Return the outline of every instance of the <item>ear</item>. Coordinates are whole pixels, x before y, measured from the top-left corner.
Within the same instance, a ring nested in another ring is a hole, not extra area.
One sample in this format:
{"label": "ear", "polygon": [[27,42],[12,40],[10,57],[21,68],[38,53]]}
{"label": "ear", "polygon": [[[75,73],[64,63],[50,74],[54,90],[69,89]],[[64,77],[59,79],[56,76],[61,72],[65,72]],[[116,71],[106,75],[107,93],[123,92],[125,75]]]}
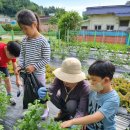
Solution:
{"label": "ear", "polygon": [[104,80],[105,84],[106,83],[110,82],[110,78],[109,77],[105,77]]}
{"label": "ear", "polygon": [[37,29],[37,23],[35,22],[33,22],[32,26],[36,27]]}

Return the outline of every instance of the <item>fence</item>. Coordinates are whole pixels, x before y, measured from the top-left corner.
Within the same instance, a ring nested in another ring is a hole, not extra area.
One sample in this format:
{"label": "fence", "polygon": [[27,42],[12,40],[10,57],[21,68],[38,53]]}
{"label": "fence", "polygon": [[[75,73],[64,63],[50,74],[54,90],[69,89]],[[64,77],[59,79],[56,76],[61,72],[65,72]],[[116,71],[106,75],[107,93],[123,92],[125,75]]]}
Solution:
{"label": "fence", "polygon": [[[83,30],[77,31],[67,30],[65,34],[65,41],[68,42],[74,40],[80,42],[90,42],[97,43],[95,42],[104,43],[110,43],[115,44],[113,43],[122,44],[130,45],[130,33],[125,32],[121,31],[99,31],[87,30]],[[14,40],[14,35],[19,35],[24,34],[20,31],[5,31],[0,24],[0,35],[6,34],[10,34],[11,35],[11,39]],[[49,32],[44,34],[44,32],[41,32],[45,35],[52,36],[56,36],[59,40],[60,38],[60,31],[56,32],[55,30],[55,32],[49,31]]]}
{"label": "fence", "polygon": [[[90,42],[97,43],[95,42],[104,43],[110,43],[115,44],[113,43],[122,44],[130,45],[130,34],[126,32],[120,31],[99,31],[85,30],[75,31],[71,31],[67,30],[66,32],[68,32],[65,35],[65,41],[67,42],[72,41],[72,39],[79,42]],[[48,32],[48,36],[57,36],[55,37],[60,38],[60,31],[58,32]]]}

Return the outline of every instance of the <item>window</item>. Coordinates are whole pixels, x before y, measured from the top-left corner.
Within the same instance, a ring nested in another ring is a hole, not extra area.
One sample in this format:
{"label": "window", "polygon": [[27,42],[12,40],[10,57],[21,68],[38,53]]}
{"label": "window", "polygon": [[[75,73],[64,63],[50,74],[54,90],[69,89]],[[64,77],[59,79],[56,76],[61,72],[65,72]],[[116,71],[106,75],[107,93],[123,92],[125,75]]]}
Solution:
{"label": "window", "polygon": [[88,26],[82,26],[81,29],[83,30],[87,30],[88,28]]}
{"label": "window", "polygon": [[95,25],[95,30],[101,30],[101,25]]}
{"label": "window", "polygon": [[107,25],[106,30],[114,30],[114,25]]}
{"label": "window", "polygon": [[120,26],[124,26],[128,27],[129,23],[129,20],[120,20]]}

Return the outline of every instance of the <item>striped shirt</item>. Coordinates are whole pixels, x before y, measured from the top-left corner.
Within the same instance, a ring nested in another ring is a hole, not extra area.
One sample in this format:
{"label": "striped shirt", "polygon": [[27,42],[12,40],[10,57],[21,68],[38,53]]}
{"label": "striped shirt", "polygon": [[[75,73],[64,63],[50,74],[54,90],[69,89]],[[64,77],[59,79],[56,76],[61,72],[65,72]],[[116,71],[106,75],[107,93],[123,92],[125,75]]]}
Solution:
{"label": "striped shirt", "polygon": [[22,41],[21,46],[21,50],[19,60],[19,65],[22,67],[27,67],[29,65],[35,65],[33,66],[37,69],[36,70],[34,73],[37,75],[40,75],[45,73],[45,65],[48,64],[48,63],[50,59],[50,46],[48,42],[47,41],[44,36],[41,35],[37,38],[28,39],[26,36]]}

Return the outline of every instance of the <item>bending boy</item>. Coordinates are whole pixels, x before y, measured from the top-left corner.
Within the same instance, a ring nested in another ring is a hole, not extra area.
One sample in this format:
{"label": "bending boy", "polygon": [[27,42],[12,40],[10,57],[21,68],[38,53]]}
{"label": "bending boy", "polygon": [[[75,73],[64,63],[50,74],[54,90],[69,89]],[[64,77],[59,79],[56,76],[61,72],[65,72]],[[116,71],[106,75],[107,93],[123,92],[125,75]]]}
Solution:
{"label": "bending boy", "polygon": [[[13,98],[10,97],[12,97],[11,90],[12,87],[10,77],[7,66],[7,64],[11,59],[12,63],[13,66],[14,72],[17,66],[16,59],[18,56],[19,58],[20,51],[20,47],[19,43],[18,43],[14,41],[11,41],[6,44],[4,43],[0,43],[0,71],[4,73],[5,75],[5,81],[4,79],[5,83],[7,92],[7,94],[10,98],[10,101],[11,105],[15,105],[16,104]],[[16,84],[18,87],[21,83],[20,78],[19,80],[19,75],[16,75]],[[1,78],[0,80],[1,82]]]}

